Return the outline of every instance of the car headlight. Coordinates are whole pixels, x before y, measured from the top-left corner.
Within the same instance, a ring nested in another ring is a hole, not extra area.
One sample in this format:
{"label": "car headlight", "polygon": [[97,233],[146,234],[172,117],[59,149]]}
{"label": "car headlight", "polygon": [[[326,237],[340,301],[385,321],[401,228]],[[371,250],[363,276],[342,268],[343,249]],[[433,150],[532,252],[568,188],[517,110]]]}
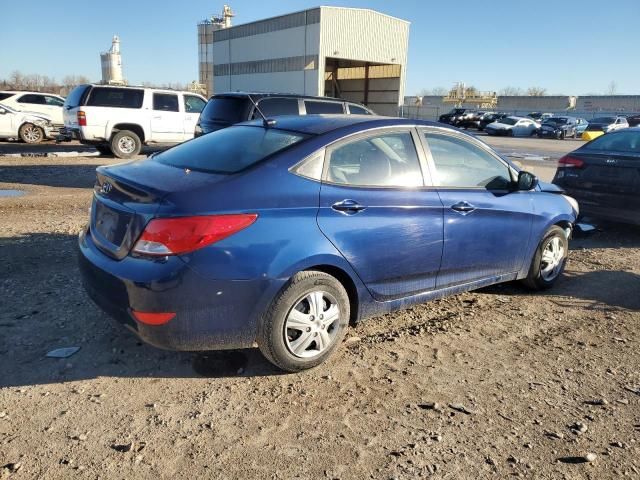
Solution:
{"label": "car headlight", "polygon": [[578,214],[579,216],[579,205],[577,201],[572,197],[563,194],[562,197],[570,204],[573,209],[577,218]]}
{"label": "car headlight", "polygon": [[37,120],[33,122],[36,125],[41,127],[50,126],[51,124],[51,122],[47,120],[41,119],[43,120]]}

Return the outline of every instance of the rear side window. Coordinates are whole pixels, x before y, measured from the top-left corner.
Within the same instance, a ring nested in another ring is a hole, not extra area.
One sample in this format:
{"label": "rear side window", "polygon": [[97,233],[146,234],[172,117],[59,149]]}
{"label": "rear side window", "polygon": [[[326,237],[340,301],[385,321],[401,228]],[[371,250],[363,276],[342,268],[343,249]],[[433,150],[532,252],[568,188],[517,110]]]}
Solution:
{"label": "rear side window", "polygon": [[306,114],[340,114],[344,113],[344,111],[342,103],[331,102],[317,101],[305,101]]}
{"label": "rear side window", "polygon": [[[284,115],[299,115],[298,99],[289,98],[267,98],[262,100],[258,104],[259,107],[266,117]],[[253,118],[261,118],[256,110],[253,115]]]}
{"label": "rear side window", "polygon": [[363,107],[351,104],[349,104],[349,110],[350,114],[359,115],[370,115],[370,112]]}
{"label": "rear side window", "polygon": [[184,95],[184,105],[186,113],[201,113],[207,103],[201,98],[196,96],[190,95]]}
{"label": "rear side window", "polygon": [[611,133],[601,136],[590,142],[583,147],[584,150],[597,151],[627,152],[630,153],[640,153],[640,132],[628,131],[623,131],[619,133]]}
{"label": "rear side window", "polygon": [[200,121],[211,122],[219,122],[229,124],[234,124],[246,120],[247,99],[239,97],[212,97],[207,103],[201,114]]}
{"label": "rear side window", "polygon": [[154,157],[158,162],[180,168],[215,173],[229,174],[238,172],[256,163],[305,139],[308,135],[276,129],[250,126],[236,126],[219,130],[195,139],[168,150]]}
{"label": "rear side window", "polygon": [[27,94],[20,97],[17,101],[18,103],[39,104],[43,105],[47,103],[46,102],[44,96],[42,95]]}
{"label": "rear side window", "polygon": [[154,93],[153,96],[153,110],[161,111],[174,112],[178,112],[179,110],[178,96],[176,94]]}
{"label": "rear side window", "polygon": [[92,89],[87,102],[87,106],[98,106],[120,108],[141,108],[143,103],[144,94],[144,90],[119,88],[100,87]]}
{"label": "rear side window", "polygon": [[84,99],[85,95],[90,89],[89,85],[79,85],[73,89],[65,99],[65,105],[70,108],[74,108],[80,106]]}
{"label": "rear side window", "polygon": [[330,152],[327,179],[331,183],[353,186],[390,187],[408,187],[423,186],[422,174],[416,150],[410,132],[389,133],[378,134],[350,142],[337,147]]}
{"label": "rear side window", "polygon": [[0,101],[4,100],[14,95],[15,94],[7,93],[0,93]]}

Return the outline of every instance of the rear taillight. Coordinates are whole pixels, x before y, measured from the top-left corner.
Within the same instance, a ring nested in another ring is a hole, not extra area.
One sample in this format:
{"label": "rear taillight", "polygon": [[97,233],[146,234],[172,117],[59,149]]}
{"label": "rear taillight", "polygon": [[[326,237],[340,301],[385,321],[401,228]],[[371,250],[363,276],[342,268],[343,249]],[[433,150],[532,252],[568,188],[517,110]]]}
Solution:
{"label": "rear taillight", "polygon": [[78,111],[77,113],[77,117],[78,125],[81,126],[85,126],[87,125],[86,116],[85,112],[81,111]]}
{"label": "rear taillight", "polygon": [[172,312],[164,312],[160,313],[156,312],[141,312],[133,310],[131,312],[135,319],[140,322],[149,325],[162,325],[167,323],[175,318],[176,314]]}
{"label": "rear taillight", "polygon": [[254,223],[257,218],[257,214],[231,214],[227,215],[202,216],[169,218],[158,218],[150,221],[132,250],[137,254],[156,256],[163,256],[181,254],[191,252],[221,240],[240,231]]}
{"label": "rear taillight", "polygon": [[580,159],[567,155],[563,157],[558,161],[558,167],[571,168],[582,168],[584,165],[584,161]]}

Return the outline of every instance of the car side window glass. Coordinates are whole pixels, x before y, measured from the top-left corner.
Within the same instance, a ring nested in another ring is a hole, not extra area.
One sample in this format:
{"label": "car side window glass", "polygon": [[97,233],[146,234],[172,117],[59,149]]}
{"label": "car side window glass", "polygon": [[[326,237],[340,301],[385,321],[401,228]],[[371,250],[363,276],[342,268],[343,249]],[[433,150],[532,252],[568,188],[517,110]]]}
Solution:
{"label": "car side window glass", "polygon": [[[285,115],[299,115],[298,99],[293,98],[267,98],[257,102],[260,109],[266,117]],[[258,112],[254,110],[252,119],[261,118]]]}
{"label": "car side window glass", "polygon": [[344,113],[343,105],[342,103],[325,101],[311,101],[305,100],[305,108],[307,114],[340,114]]}
{"label": "car side window glass", "polygon": [[414,187],[423,185],[422,172],[414,143],[410,132],[390,132],[382,133],[352,141],[332,149],[329,153],[327,177],[327,181],[340,185],[382,187]]}
{"label": "car side window glass", "polygon": [[62,107],[64,103],[64,101],[56,97],[46,96],[45,99],[46,104],[52,106],[58,106]]}
{"label": "car side window glass", "polygon": [[144,94],[144,90],[126,88],[98,87],[92,89],[86,104],[89,106],[95,106],[119,108],[141,108],[143,103]]}
{"label": "car side window glass", "polygon": [[442,187],[467,188],[486,188],[492,190],[501,190],[508,189],[512,182],[509,168],[504,163],[482,148],[456,136],[427,132],[423,132],[433,159],[436,172],[434,172],[434,185]]}
{"label": "car side window glass", "polygon": [[184,105],[186,113],[201,113],[207,103],[199,97],[194,96],[190,95],[184,95]]}
{"label": "car side window glass", "polygon": [[29,95],[24,95],[17,100],[18,103],[43,104],[46,104],[44,97],[40,95],[36,95],[28,94]]}
{"label": "car side window glass", "polygon": [[370,115],[369,111],[368,111],[364,108],[356,105],[350,104],[349,105],[349,110],[350,114],[357,115]]}
{"label": "car side window glass", "polygon": [[176,94],[153,93],[153,110],[161,111],[174,112],[179,112],[179,107],[178,98]]}

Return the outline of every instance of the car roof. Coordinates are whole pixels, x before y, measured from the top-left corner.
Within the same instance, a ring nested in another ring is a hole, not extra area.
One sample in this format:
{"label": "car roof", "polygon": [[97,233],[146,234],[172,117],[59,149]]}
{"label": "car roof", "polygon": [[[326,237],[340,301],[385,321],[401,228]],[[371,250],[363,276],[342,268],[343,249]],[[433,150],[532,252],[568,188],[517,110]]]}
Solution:
{"label": "car roof", "polygon": [[334,97],[304,95],[291,93],[269,92],[250,92],[241,91],[237,92],[228,92],[216,93],[209,98],[226,97],[241,97],[245,98],[251,95],[254,100],[270,97],[281,97],[292,98],[309,99],[329,101],[340,102],[344,102],[357,104],[357,102],[342,99]]}
{"label": "car roof", "polygon": [[[302,133],[319,135],[342,128],[357,125],[363,129],[391,126],[418,125],[444,127],[454,130],[453,128],[436,122],[401,118],[376,116],[370,115],[318,115],[315,114],[298,116],[294,115],[275,117],[276,123],[274,128]],[[262,125],[262,120],[251,120],[253,121],[243,122],[236,125],[252,125],[250,126]]]}

